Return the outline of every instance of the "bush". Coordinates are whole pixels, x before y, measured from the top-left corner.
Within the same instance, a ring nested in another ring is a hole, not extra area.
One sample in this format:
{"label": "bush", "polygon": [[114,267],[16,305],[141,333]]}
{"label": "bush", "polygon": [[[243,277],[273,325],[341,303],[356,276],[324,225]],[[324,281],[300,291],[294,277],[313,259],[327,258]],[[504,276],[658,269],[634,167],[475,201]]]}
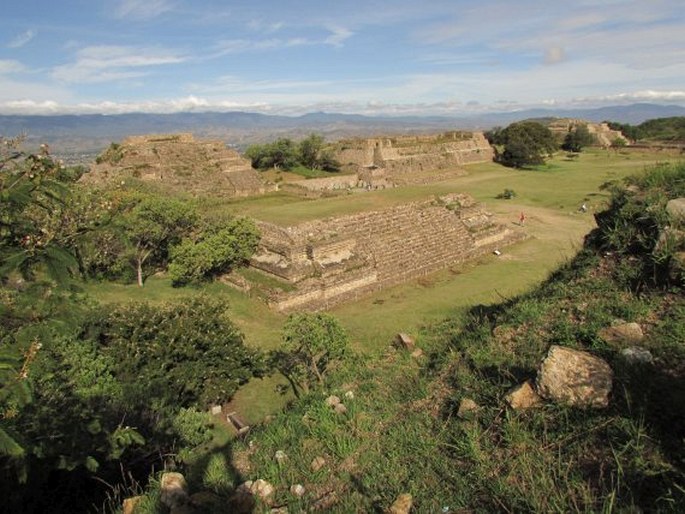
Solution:
{"label": "bush", "polygon": [[498,194],[495,199],[512,199],[516,197],[517,195],[515,191],[511,189],[505,188],[503,192]]}
{"label": "bush", "polygon": [[247,262],[256,249],[259,239],[259,233],[253,222],[248,219],[235,219],[223,228],[212,228],[198,241],[186,240],[171,250],[171,262],[168,269],[173,284],[177,286],[199,281],[228,271]]}

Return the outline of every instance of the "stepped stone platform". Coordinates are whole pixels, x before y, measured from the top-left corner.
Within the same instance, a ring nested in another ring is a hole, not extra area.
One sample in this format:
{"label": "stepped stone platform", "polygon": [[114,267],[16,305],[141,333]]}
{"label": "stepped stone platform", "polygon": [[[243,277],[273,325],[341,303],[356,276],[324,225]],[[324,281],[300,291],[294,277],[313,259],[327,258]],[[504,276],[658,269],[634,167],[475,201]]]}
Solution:
{"label": "stepped stone platform", "polygon": [[282,188],[304,196],[330,191],[357,189],[382,189],[408,185],[419,185],[448,180],[467,174],[462,165],[491,161],[495,153],[481,132],[469,132],[454,131],[431,135],[344,139],[332,144],[331,149],[337,161],[341,163],[343,171],[341,176],[292,182]]}
{"label": "stepped stone platform", "polygon": [[287,283],[289,290],[274,292],[268,300],[271,307],[279,311],[318,310],[360,297],[371,292],[407,281],[474,258],[524,238],[524,234],[495,223],[483,206],[465,194],[450,194],[431,200],[414,202],[382,210],[359,213],[285,227],[258,221],[262,236],[259,247],[250,264],[256,270]]}
{"label": "stepped stone platform", "polygon": [[120,179],[127,176],[135,177],[145,181],[156,182],[162,186],[196,195],[229,196],[247,196],[261,194],[276,189],[275,185],[267,185],[257,171],[252,168],[249,160],[243,158],[237,151],[230,149],[221,141],[195,139],[191,133],[135,136],[124,139],[119,145],[113,145],[100,156],[99,160],[84,177],[85,181]]}
{"label": "stepped stone platform", "polygon": [[548,128],[561,139],[570,131],[581,125],[585,125],[590,133],[596,141],[596,144],[603,147],[610,147],[616,139],[623,139],[627,145],[630,141],[625,137],[621,131],[612,130],[607,123],[595,123],[586,121],[581,119],[567,118],[558,118],[549,123]]}

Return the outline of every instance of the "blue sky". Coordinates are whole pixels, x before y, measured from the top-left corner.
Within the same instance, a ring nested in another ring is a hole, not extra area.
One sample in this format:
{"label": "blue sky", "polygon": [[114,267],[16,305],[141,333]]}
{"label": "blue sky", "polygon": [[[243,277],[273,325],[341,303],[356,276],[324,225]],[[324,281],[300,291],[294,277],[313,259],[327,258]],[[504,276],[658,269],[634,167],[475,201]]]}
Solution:
{"label": "blue sky", "polygon": [[645,101],[685,105],[685,9],[682,0],[516,0],[280,0],[222,1],[188,0],[26,0],[8,2],[0,17],[0,114],[98,113],[239,110],[279,114],[299,114],[316,111],[374,114],[459,114],[520,109],[530,107],[588,107]]}

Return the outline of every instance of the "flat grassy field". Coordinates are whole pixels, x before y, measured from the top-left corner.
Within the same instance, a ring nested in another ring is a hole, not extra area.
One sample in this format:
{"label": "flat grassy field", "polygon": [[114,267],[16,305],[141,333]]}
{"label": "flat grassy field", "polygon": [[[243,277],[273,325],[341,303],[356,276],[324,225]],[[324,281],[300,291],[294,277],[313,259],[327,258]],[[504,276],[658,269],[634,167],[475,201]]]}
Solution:
{"label": "flat grassy field", "polygon": [[[628,150],[619,153],[588,149],[573,160],[561,153],[536,170],[513,170],[494,163],[475,164],[467,167],[468,175],[453,180],[427,185],[358,193],[323,199],[307,200],[281,193],[232,201],[208,201],[202,206],[208,214],[227,213],[247,216],[284,225],[367,210],[381,209],[409,201],[416,201],[451,192],[464,192],[483,202],[499,221],[530,236],[526,241],[503,249],[500,256],[486,256],[476,263],[461,265],[374,294],[357,302],[335,307],[332,311],[350,333],[356,351],[374,353],[387,347],[396,333],[401,331],[417,335],[425,324],[447,318],[458,318],[468,306],[488,304],[525,292],[543,280],[564,261],[572,257],[581,246],[583,238],[594,226],[593,212],[602,208],[608,196],[599,189],[602,184],[633,174],[659,161],[672,160],[673,155]],[[247,344],[270,350],[279,344],[280,332],[285,316],[271,311],[259,300],[217,283],[201,288],[172,289],[168,278],[152,276],[141,290],[134,285],[88,284],[86,291],[103,302],[135,300],[164,301],[185,295],[202,293],[225,296],[230,302],[231,318],[245,333]],[[271,410],[279,408],[288,398],[274,395],[274,380],[254,381],[238,393],[233,402],[251,423]],[[506,189],[512,189],[517,196],[509,200],[495,198]],[[524,227],[519,225],[519,212],[524,212],[526,219]],[[588,206],[588,213],[578,212],[583,202]]]}

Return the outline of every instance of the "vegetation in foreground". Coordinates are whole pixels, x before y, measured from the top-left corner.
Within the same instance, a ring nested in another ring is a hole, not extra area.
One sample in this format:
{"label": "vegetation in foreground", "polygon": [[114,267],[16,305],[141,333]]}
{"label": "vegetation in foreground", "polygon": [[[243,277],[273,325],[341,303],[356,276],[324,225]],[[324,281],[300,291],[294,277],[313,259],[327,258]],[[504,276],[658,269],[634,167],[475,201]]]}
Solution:
{"label": "vegetation in foreground", "polygon": [[[208,441],[206,416],[198,411],[215,399],[229,395],[248,375],[264,373],[263,362],[256,353],[242,349],[242,337],[225,318],[225,304],[198,299],[152,309],[147,305],[116,306],[99,311],[67,280],[70,271],[95,269],[85,265],[94,250],[116,248],[114,263],[134,274],[138,245],[126,229],[159,222],[161,236],[167,233],[165,218],[155,215],[180,212],[175,209],[158,209],[153,196],[124,193],[115,213],[136,222],[118,225],[107,206],[76,195],[68,173],[46,155],[28,156],[10,152],[2,164],[9,173],[3,177],[2,236],[3,279],[2,286],[2,417],[0,421],[7,505],[21,505],[24,511],[39,510],[49,503],[52,511],[73,510],[75,497],[88,504],[94,481],[144,480],[153,463],[157,466],[187,465],[187,449]],[[361,367],[367,363],[371,370],[330,372],[325,386],[354,392],[348,402],[348,413],[353,411],[357,384],[378,380],[377,370],[402,384],[405,374],[419,390],[408,397],[422,399],[436,384],[434,378],[410,360],[397,354],[379,362],[351,357],[349,362]],[[224,499],[248,472],[231,458],[232,447],[228,443],[190,468],[194,488],[204,481]],[[145,274],[174,263],[174,250],[189,241],[200,246],[216,233],[193,224],[192,212],[182,212],[182,219],[191,221],[181,234],[163,239],[162,251],[149,261]],[[215,273],[212,244],[203,251],[188,255],[210,274]],[[207,363],[200,359],[214,343],[216,330],[226,335],[225,355],[210,354]],[[645,268],[656,279],[641,286],[641,293],[660,284],[665,270],[655,261]],[[426,331],[424,347],[439,346],[447,333]],[[193,379],[204,373],[217,378],[216,394]],[[115,246],[93,244],[94,237],[110,230]],[[322,396],[320,387],[297,404],[295,412]],[[400,417],[406,414],[405,402],[385,406]],[[337,504],[340,509],[364,504],[358,498]],[[626,288],[641,284],[640,273],[625,281]],[[382,402],[395,397],[390,384],[386,384]],[[141,390],[139,377],[152,384],[150,392]],[[379,481],[378,499],[390,494]],[[237,366],[229,370],[222,362],[224,358]],[[647,241],[654,230],[648,230],[639,239]],[[189,326],[193,337],[182,337]],[[384,426],[370,425],[375,434]],[[163,371],[156,367],[157,362],[165,362]],[[407,430],[430,426],[420,423]],[[659,253],[659,262],[670,253]],[[635,208],[635,220],[643,219]],[[372,393],[369,402],[380,401]],[[12,487],[17,478],[23,485]],[[233,245],[216,243],[219,248]]]}
{"label": "vegetation in foreground", "polygon": [[[685,301],[683,297],[683,239],[664,243],[664,239],[680,222],[666,213],[667,200],[685,195],[685,165],[657,167],[645,175],[631,179],[627,187],[613,184],[610,209],[598,216],[599,228],[588,236],[585,248],[536,290],[499,305],[473,307],[463,319],[451,319],[425,328],[419,340],[423,358],[390,347],[381,360],[349,355],[343,368],[328,374],[324,387],[303,395],[288,411],[251,433],[248,439],[216,450],[188,472],[192,490],[212,490],[211,510],[220,513],[237,485],[246,480],[264,479],[275,486],[275,493],[265,501],[258,500],[256,512],[268,511],[274,506],[288,508],[289,513],[320,509],[338,512],[371,512],[384,510],[402,493],[412,494],[416,512],[503,511],[654,511],[681,512],[685,504]],[[616,374],[609,408],[592,410],[547,403],[536,409],[517,411],[508,408],[502,398],[511,387],[535,376],[536,369],[551,343],[582,349],[607,359]],[[630,343],[609,341],[599,333],[618,319],[641,324],[647,335],[639,345],[650,352],[654,362],[629,363],[620,354]],[[464,398],[474,400],[480,408],[467,415],[456,415]],[[325,401],[330,393],[339,396],[346,408],[343,414],[335,411]],[[299,484],[305,488],[302,497],[291,493],[291,486]],[[152,499],[143,512],[156,512]],[[158,496],[153,487],[148,500]]]}

